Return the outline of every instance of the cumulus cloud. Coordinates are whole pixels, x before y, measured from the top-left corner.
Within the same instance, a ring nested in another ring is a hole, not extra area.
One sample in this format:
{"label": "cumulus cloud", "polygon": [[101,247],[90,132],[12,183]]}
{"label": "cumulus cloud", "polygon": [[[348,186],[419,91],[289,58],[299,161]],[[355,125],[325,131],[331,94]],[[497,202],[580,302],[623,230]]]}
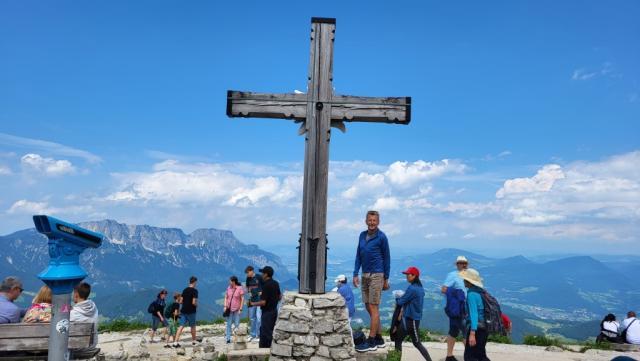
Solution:
{"label": "cumulus cloud", "polygon": [[108,195],[105,199],[109,201],[124,202],[161,202],[175,204],[197,203],[195,204],[213,203],[244,208],[260,205],[262,201],[266,200],[277,203],[284,203],[299,195],[302,188],[302,176],[286,176],[281,179],[273,176],[258,177],[241,174],[242,169],[232,165],[209,163],[200,163],[192,164],[171,160],[155,164],[151,172],[143,173],[125,173],[112,175],[120,182],[117,190]]}
{"label": "cumulus cloud", "polygon": [[21,166],[27,171],[37,172],[38,173],[49,176],[59,176],[67,174],[72,174],[76,172],[76,169],[69,160],[58,160],[51,158],[43,157],[40,155],[31,153],[24,155],[21,159]]}
{"label": "cumulus cloud", "polygon": [[378,198],[372,208],[379,211],[391,210],[395,210],[400,208],[401,204],[401,202],[395,197],[385,197],[381,198]]}
{"label": "cumulus cloud", "polygon": [[444,159],[444,160],[433,162],[428,162],[421,160],[416,161],[412,163],[398,161],[391,164],[385,174],[386,179],[392,184],[401,188],[405,188],[427,180],[442,176],[448,173],[462,173],[467,168],[464,164],[455,160]]}
{"label": "cumulus cloud", "polygon": [[549,164],[551,165],[546,165],[538,171],[536,175],[530,178],[522,178],[510,179],[505,182],[502,188],[497,191],[496,196],[498,198],[502,198],[508,195],[525,194],[537,192],[546,192],[550,191],[556,181],[556,180],[566,178],[560,166],[555,164]]}
{"label": "cumulus cloud", "polygon": [[349,199],[355,199],[364,196],[385,193],[387,188],[385,181],[385,176],[382,174],[376,174],[360,173],[351,186],[342,193],[343,197]]}

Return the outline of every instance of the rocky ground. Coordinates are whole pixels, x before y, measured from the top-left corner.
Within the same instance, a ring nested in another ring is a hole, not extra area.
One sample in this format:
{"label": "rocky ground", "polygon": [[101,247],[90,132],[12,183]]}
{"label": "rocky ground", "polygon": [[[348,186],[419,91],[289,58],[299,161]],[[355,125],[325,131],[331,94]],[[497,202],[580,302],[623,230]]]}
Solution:
{"label": "rocky ground", "polygon": [[[183,361],[215,360],[220,353],[226,353],[232,349],[232,345],[226,345],[224,337],[224,327],[220,325],[198,327],[198,338],[202,340],[192,347],[190,340],[190,334],[185,334],[180,342],[183,347],[176,349],[166,349],[163,342],[149,343],[149,331],[140,331],[101,333],[99,337],[99,346],[102,352],[103,360],[160,360]],[[617,356],[626,355],[640,361],[640,352],[635,352],[624,353],[611,351],[589,350],[584,353],[568,351],[553,347],[549,348],[533,346],[519,345],[489,344],[487,348],[490,359],[496,361],[608,361]],[[425,345],[429,351],[433,360],[438,361],[444,360],[446,353],[446,343],[428,342]],[[418,352],[410,343],[405,343],[402,360],[423,360]],[[455,356],[462,361],[463,346],[458,344],[455,351]],[[249,343],[248,348],[257,348],[257,343]],[[156,341],[160,338],[156,335]]]}

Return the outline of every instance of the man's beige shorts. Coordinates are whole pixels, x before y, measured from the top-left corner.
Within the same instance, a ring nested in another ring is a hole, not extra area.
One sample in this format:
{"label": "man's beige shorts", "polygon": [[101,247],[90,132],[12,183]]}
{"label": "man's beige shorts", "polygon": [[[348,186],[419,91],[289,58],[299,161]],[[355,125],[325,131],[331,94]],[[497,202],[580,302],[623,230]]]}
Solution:
{"label": "man's beige shorts", "polygon": [[381,294],[383,289],[384,281],[384,273],[362,273],[362,298],[363,302],[368,304],[379,305],[381,300]]}

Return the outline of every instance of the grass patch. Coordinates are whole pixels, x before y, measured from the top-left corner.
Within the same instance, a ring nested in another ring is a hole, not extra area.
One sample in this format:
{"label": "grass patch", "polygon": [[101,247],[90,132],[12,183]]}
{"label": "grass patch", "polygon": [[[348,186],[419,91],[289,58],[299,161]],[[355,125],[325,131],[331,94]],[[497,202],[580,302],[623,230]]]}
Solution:
{"label": "grass patch", "polygon": [[216,325],[224,324],[226,323],[226,319],[222,318],[217,318],[213,320],[197,320],[196,323],[197,326]]}
{"label": "grass patch", "polygon": [[391,349],[387,354],[386,361],[401,361],[401,352],[398,351],[394,349]]}
{"label": "grass patch", "polygon": [[512,344],[512,341],[508,336],[504,335],[490,335],[488,338],[488,342],[500,343],[505,344]]}
{"label": "grass patch", "polygon": [[553,338],[542,335],[525,335],[523,340],[523,344],[527,345],[540,346],[554,346],[563,347],[558,339]]}
{"label": "grass patch", "polygon": [[150,324],[136,320],[132,321],[120,318],[121,319],[115,319],[111,321],[102,323],[98,325],[98,332],[117,332],[126,331],[141,330],[149,328]]}
{"label": "grass patch", "polygon": [[579,352],[583,353],[590,349],[605,350],[611,350],[612,348],[610,343],[609,342],[605,342],[597,343],[588,341],[583,344]]}

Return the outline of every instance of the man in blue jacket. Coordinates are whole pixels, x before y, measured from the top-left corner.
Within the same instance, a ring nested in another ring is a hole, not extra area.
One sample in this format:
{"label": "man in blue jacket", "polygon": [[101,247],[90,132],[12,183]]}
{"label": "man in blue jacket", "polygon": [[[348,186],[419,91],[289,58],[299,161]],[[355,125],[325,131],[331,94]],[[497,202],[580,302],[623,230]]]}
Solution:
{"label": "man in blue jacket", "polygon": [[381,335],[379,308],[382,291],[389,289],[390,255],[388,240],[386,236],[382,231],[378,229],[379,222],[379,213],[376,211],[368,211],[366,217],[367,230],[362,232],[359,237],[355,262],[355,267],[353,275],[353,283],[356,288],[359,287],[360,281],[359,276],[360,268],[362,268],[362,298],[371,319],[370,328],[370,334],[367,341],[357,346],[356,349],[361,352],[366,351],[373,351],[380,347],[385,347],[386,345]]}

